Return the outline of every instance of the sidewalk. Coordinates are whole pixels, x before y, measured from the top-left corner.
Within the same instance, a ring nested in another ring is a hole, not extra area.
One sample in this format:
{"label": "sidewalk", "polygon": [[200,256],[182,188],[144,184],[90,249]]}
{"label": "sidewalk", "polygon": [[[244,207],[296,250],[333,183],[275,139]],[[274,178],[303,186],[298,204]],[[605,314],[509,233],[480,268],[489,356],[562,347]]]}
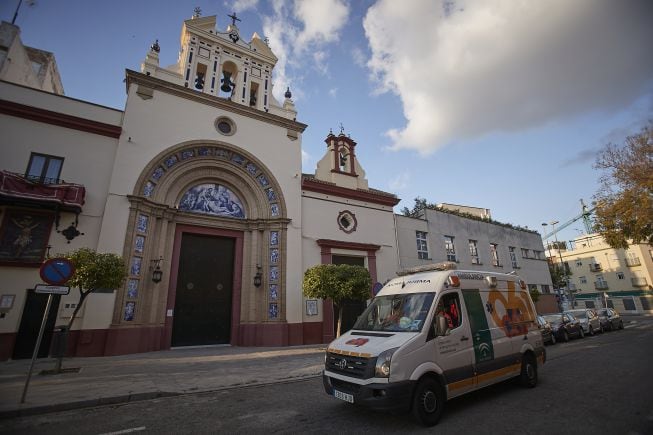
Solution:
{"label": "sidewalk", "polygon": [[19,360],[0,362],[0,419],[108,404],[150,399],[159,397],[211,391],[242,386],[267,384],[318,376],[323,368],[325,345],[310,346],[253,348],[224,346],[219,347],[181,348],[172,350],[110,357],[80,358],[64,358],[63,369],[81,368],[77,373],[72,372],[45,376],[41,371],[54,369],[55,360],[48,358],[38,359],[34,366],[25,402],[20,402],[31,360]]}

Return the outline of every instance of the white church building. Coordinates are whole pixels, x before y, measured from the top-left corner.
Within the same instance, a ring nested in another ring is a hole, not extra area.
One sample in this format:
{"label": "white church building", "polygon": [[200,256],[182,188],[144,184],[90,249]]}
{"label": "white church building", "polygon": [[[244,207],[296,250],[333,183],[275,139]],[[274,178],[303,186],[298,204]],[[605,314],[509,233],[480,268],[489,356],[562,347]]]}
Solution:
{"label": "white church building", "polygon": [[[126,70],[126,105],[121,111],[64,96],[53,54],[23,46],[18,27],[2,22],[0,33],[0,223],[0,360],[31,357],[48,295],[33,291],[42,281],[38,270],[46,257],[84,247],[123,256],[129,272],[122,288],[99,289],[88,297],[74,322],[68,346],[69,356],[97,356],[144,352],[191,345],[278,346],[326,343],[334,338],[334,305],[329,301],[306,299],[301,292],[304,270],[321,263],[358,264],[367,268],[377,288],[398,271],[400,245],[415,250],[413,228],[406,232],[407,241],[398,244],[394,207],[400,200],[393,194],[370,188],[356,153],[356,142],[342,132],[325,137],[325,153],[312,175],[301,173],[301,140],[306,124],[300,122],[289,89],[282,104],[273,97],[271,80],[277,58],[257,33],[247,42],[240,36],[234,20],[223,32],[216,27],[216,16],[196,16],[183,22],[178,63],[168,67],[160,67],[158,42],[147,52],[139,72]],[[80,297],[76,288],[67,295],[55,296],[47,320],[47,332],[38,355],[47,356],[54,326],[67,323]],[[345,303],[345,329],[361,311],[361,303]],[[551,284],[538,270],[537,284]],[[545,260],[536,266],[547,271]]]}

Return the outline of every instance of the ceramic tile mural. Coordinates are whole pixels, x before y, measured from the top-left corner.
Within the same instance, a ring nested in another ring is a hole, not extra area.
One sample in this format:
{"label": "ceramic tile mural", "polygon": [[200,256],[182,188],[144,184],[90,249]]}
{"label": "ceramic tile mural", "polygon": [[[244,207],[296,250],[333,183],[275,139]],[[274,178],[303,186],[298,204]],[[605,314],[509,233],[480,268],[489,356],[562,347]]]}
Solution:
{"label": "ceramic tile mural", "polygon": [[240,199],[229,189],[224,186],[217,184],[202,184],[190,188],[182,197],[179,204],[179,210],[212,215],[237,218],[245,218],[244,208]]}
{"label": "ceramic tile mural", "polygon": [[142,258],[138,257],[133,257],[132,260],[130,270],[130,274],[135,276],[139,276],[141,272],[141,270]]}
{"label": "ceramic tile mural", "polygon": [[269,182],[265,175],[262,174],[258,176],[257,179],[261,185],[262,186],[264,187],[269,185]]}
{"label": "ceramic tile mural", "polygon": [[279,260],[279,249],[278,249],[275,248],[270,250],[270,263],[273,264],[277,264]]}
{"label": "ceramic tile mural", "polygon": [[271,231],[270,234],[270,245],[275,246],[277,246],[279,243],[279,238],[278,240],[279,234],[279,232],[277,231]]}
{"label": "ceramic tile mural", "polygon": [[130,279],[128,280],[127,291],[127,297],[131,299],[134,299],[138,297],[138,285],[139,281],[135,279]]}
{"label": "ceramic tile mural", "polygon": [[234,154],[232,157],[231,161],[239,165],[242,165],[245,160],[242,156],[238,154]]}
{"label": "ceramic tile mural", "polygon": [[279,277],[279,268],[275,266],[271,267],[270,268],[270,281],[278,281]]}
{"label": "ceramic tile mural", "polygon": [[135,312],[135,302],[130,301],[125,304],[124,315],[124,320],[127,321],[132,321],[134,320]]}
{"label": "ceramic tile mural", "polygon": [[165,161],[165,165],[169,168],[176,164],[178,161],[178,159],[176,155],[170,155]]}
{"label": "ceramic tile mural", "polygon": [[272,204],[271,207],[271,214],[274,218],[275,217],[279,216],[280,213],[278,204]]}
{"label": "ceramic tile mural", "polygon": [[146,237],[138,235],[140,236],[136,236],[135,241],[134,251],[138,253],[143,253],[144,250],[145,238]]}
{"label": "ceramic tile mural", "polygon": [[226,150],[222,149],[218,149],[216,153],[216,154],[218,157],[227,158],[229,157],[229,152]]}
{"label": "ceramic tile mural", "polygon": [[274,319],[278,318],[279,313],[278,310],[278,304],[276,303],[270,303],[269,306],[269,317],[270,319]]}
{"label": "ceramic tile mural", "polygon": [[275,191],[271,188],[270,188],[266,190],[266,193],[269,201],[273,201],[277,200]]}
{"label": "ceramic tile mural", "polygon": [[140,215],[138,216],[137,225],[137,231],[141,232],[142,233],[146,233],[148,228],[148,223],[149,219],[148,216],[144,215]]}
{"label": "ceramic tile mural", "polygon": [[246,167],[247,171],[253,176],[255,176],[258,171],[257,167],[253,164],[252,163],[248,163]]}
{"label": "ceramic tile mural", "polygon": [[152,177],[154,180],[158,180],[163,176],[164,172],[164,171],[162,167],[157,167],[152,174]]}
{"label": "ceramic tile mural", "polygon": [[277,284],[272,284],[270,285],[269,300],[273,301],[276,301],[278,298],[278,288]]}
{"label": "ceramic tile mural", "polygon": [[155,184],[151,182],[148,181],[145,186],[143,190],[143,196],[148,198],[151,197],[155,187]]}
{"label": "ceramic tile mural", "polygon": [[188,159],[189,158],[194,157],[194,151],[192,150],[186,150],[184,151],[183,151],[181,156],[182,160]]}
{"label": "ceramic tile mural", "polygon": [[201,156],[206,156],[210,155],[210,149],[205,147],[201,147],[203,148],[199,148],[198,153]]}

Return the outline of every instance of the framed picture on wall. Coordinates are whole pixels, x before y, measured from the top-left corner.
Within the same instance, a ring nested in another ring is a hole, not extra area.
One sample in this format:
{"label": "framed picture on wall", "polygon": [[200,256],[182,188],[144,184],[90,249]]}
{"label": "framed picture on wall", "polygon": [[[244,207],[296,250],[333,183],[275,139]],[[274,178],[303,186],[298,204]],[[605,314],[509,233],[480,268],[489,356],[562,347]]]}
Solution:
{"label": "framed picture on wall", "polygon": [[317,300],[306,300],[306,315],[310,316],[314,316],[318,314],[318,311]]}
{"label": "framed picture on wall", "polygon": [[0,263],[5,264],[22,265],[38,267],[44,259],[54,218],[54,215],[27,210],[20,210],[10,209],[5,212],[0,231]]}

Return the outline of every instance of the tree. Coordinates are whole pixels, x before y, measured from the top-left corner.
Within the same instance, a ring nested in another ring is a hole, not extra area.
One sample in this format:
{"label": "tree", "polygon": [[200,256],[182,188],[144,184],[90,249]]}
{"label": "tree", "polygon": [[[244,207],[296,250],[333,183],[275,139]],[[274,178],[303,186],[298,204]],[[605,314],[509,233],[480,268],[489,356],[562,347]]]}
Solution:
{"label": "tree", "polygon": [[401,211],[401,215],[408,217],[416,217],[414,218],[420,217],[422,213],[425,208],[436,208],[435,204],[429,204],[425,199],[418,196],[414,200],[415,203],[412,209],[410,209],[407,207],[403,207]]}
{"label": "tree", "polygon": [[73,264],[75,268],[75,272],[68,282],[69,286],[78,288],[80,294],[80,298],[68,324],[68,330],[72,326],[77,314],[88,295],[98,289],[115,289],[121,286],[127,275],[126,267],[122,257],[111,253],[99,253],[94,250],[87,248],[81,248],[69,253],[62,254],[59,256],[69,259]]}
{"label": "tree", "polygon": [[554,288],[559,289],[567,286],[567,282],[568,278],[572,276],[572,271],[564,265],[561,266],[559,263],[552,263],[550,261],[548,265]]}
{"label": "tree", "polygon": [[539,299],[540,293],[538,289],[536,288],[532,288],[528,290],[530,291],[529,292],[532,300],[536,304]]}
{"label": "tree", "polygon": [[371,278],[368,270],[360,266],[348,265],[344,265],[323,264],[312,267],[305,272],[303,282],[303,294],[310,298],[331,299],[335,304],[340,306],[338,314],[338,319],[336,336],[340,337],[343,309],[341,302],[347,299],[362,301],[370,298]]}
{"label": "tree", "polygon": [[614,248],[627,248],[630,243],[653,243],[653,121],[649,121],[640,133],[626,137],[624,144],[620,146],[610,143],[599,153],[594,167],[604,172],[599,178],[600,186],[594,197],[596,202],[595,219],[595,230],[600,233],[609,245]]}

